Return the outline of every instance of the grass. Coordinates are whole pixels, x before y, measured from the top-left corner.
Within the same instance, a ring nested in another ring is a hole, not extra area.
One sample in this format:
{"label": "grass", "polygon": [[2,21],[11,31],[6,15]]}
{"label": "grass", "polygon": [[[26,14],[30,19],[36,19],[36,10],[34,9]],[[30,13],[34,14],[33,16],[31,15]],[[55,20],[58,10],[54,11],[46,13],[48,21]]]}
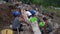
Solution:
{"label": "grass", "polygon": [[60,10],[58,9],[47,8],[47,11],[51,13],[52,12],[54,12],[56,16],[60,17]]}
{"label": "grass", "polygon": [[60,10],[56,10],[56,16],[60,17]]}
{"label": "grass", "polygon": [[[60,10],[58,9],[51,8],[48,7],[44,9],[48,9],[46,11],[50,13],[53,12],[54,12],[56,16],[60,17]],[[43,8],[40,7],[39,10],[41,11]]]}

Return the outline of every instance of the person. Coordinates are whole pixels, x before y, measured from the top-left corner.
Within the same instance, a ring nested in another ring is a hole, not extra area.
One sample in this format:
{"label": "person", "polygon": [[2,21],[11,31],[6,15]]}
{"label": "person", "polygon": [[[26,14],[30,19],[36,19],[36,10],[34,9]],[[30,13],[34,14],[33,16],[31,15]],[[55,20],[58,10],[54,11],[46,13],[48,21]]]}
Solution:
{"label": "person", "polygon": [[16,31],[17,31],[17,26],[19,30],[19,31],[23,31],[22,26],[23,28],[23,26],[18,19],[20,18],[16,17],[13,22],[12,27],[13,30]]}
{"label": "person", "polygon": [[45,17],[43,17],[43,21],[44,21],[47,27],[48,24],[48,19]]}
{"label": "person", "polygon": [[43,20],[46,21],[48,19],[45,17],[43,17]]}
{"label": "person", "polygon": [[46,32],[47,34],[51,32],[52,32],[53,28],[53,23],[52,25],[51,19],[47,19],[46,17],[43,17],[44,23],[45,21],[45,26]]}
{"label": "person", "polygon": [[47,33],[48,33],[52,32],[53,28],[53,21],[52,23],[51,19],[48,19],[48,26],[46,28]]}
{"label": "person", "polygon": [[19,31],[23,31],[22,26],[23,28],[23,24],[21,24],[21,21],[25,21],[24,20],[22,17],[21,12],[17,11],[15,11],[14,10],[13,15],[15,18],[12,24],[12,28],[14,31],[18,31],[17,30],[18,27]]}
{"label": "person", "polygon": [[28,17],[29,18],[33,15],[27,10],[26,9],[26,13]]}

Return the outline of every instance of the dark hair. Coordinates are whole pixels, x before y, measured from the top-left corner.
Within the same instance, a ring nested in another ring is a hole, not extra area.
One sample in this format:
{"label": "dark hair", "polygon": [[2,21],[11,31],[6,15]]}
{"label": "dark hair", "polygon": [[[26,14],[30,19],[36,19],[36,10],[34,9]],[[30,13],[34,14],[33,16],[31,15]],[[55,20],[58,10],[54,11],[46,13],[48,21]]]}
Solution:
{"label": "dark hair", "polygon": [[48,19],[45,17],[43,17],[43,20],[46,21]]}

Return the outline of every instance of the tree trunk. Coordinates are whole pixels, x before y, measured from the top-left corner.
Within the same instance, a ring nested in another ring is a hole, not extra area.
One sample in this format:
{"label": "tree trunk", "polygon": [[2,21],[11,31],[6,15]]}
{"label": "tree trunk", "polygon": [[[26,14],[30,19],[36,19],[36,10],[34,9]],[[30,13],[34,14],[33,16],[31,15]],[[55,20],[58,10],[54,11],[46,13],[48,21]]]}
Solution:
{"label": "tree trunk", "polygon": [[35,33],[33,34],[42,34],[40,29],[39,28],[37,21],[33,24],[31,24],[33,32]]}
{"label": "tree trunk", "polygon": [[[33,24],[31,24],[32,30],[33,30],[34,34],[41,34],[41,32],[38,25],[37,21]],[[27,21],[28,21],[28,18],[25,12],[27,11],[21,10],[23,16],[26,22]],[[30,25],[30,22],[27,23],[29,23]]]}

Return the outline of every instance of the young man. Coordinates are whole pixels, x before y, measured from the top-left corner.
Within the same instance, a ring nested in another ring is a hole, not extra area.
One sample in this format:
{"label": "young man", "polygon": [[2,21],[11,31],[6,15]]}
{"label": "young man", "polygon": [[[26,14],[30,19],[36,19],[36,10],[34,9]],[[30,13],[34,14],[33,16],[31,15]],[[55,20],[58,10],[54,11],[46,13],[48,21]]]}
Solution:
{"label": "young man", "polygon": [[26,13],[28,17],[29,18],[33,15],[27,10],[26,9]]}
{"label": "young man", "polygon": [[13,11],[13,15],[15,18],[12,24],[12,28],[14,31],[18,31],[17,30],[18,27],[19,31],[23,31],[22,26],[23,28],[23,24],[19,23],[22,21],[24,21],[24,19],[22,17],[20,12],[19,11],[15,11],[14,13]]}
{"label": "young man", "polygon": [[20,31],[24,30],[21,28],[23,26],[20,22],[18,17],[16,17],[13,22],[12,27],[13,30],[16,31],[17,31],[17,27],[19,30]]}

